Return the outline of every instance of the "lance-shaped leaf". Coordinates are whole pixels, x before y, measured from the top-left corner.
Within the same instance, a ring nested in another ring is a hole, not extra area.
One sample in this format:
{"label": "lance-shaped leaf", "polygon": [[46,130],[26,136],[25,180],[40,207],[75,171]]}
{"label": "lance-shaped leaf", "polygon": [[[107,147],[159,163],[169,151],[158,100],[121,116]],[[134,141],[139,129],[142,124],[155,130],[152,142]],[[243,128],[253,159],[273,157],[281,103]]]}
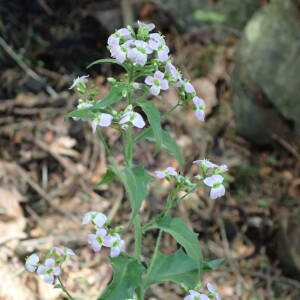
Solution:
{"label": "lance-shaped leaf", "polygon": [[128,72],[128,69],[124,64],[120,63],[115,59],[107,58],[109,59],[100,59],[96,60],[87,66],[87,69],[97,64],[104,63],[112,63],[117,64],[121,66]]}
{"label": "lance-shaped leaf", "polygon": [[111,105],[120,101],[122,97],[122,92],[123,88],[120,86],[113,86],[108,95],[101,100],[97,101],[93,106],[91,109],[94,110],[106,107]]}
{"label": "lance-shaped leaf", "polygon": [[119,177],[125,188],[128,195],[132,211],[131,220],[135,217],[139,210],[141,206],[142,202],[146,197],[148,193],[148,189],[147,187],[150,182],[153,178],[148,172],[146,172],[142,166],[132,167],[134,168],[125,167],[124,171],[120,171],[117,167],[111,165],[111,168],[115,174]]}
{"label": "lance-shaped leaf", "polygon": [[162,135],[161,120],[160,114],[156,106],[153,101],[142,101],[144,102],[139,102],[138,104],[143,110],[146,114],[152,130],[155,140],[158,149],[160,149],[162,145],[163,137]]}
{"label": "lance-shaped leaf", "polygon": [[222,265],[225,260],[224,258],[219,258],[221,259],[216,259],[211,261],[205,262],[203,264],[203,270],[214,270],[218,268]]}
{"label": "lance-shaped leaf", "polygon": [[[180,168],[182,168],[183,164],[182,153],[181,155],[181,150],[175,141],[170,135],[167,131],[162,130],[162,147],[166,149],[175,157],[179,164]],[[155,141],[154,133],[152,129],[153,128],[146,128],[136,137],[135,142],[137,142],[141,141],[145,139],[152,141]]]}
{"label": "lance-shaped leaf", "polygon": [[197,265],[193,259],[186,255],[182,249],[180,249],[172,254],[168,256],[164,255],[159,252],[154,261],[153,266],[146,278],[146,287],[147,287],[153,284],[158,284],[169,281],[179,284],[183,284],[189,288],[193,288],[198,282],[199,278]]}
{"label": "lance-shaped leaf", "polygon": [[197,280],[198,280],[202,271],[203,267],[203,259],[199,242],[196,234],[189,228],[187,226],[184,221],[180,218],[172,218],[169,216],[165,216],[150,226],[148,229],[158,228],[170,234],[185,250],[188,256],[189,256],[195,261],[195,265],[198,271],[197,274]]}
{"label": "lance-shaped leaf", "polygon": [[92,112],[91,108],[80,108],[82,109],[77,109],[67,114],[67,117],[71,117],[87,119],[93,119],[95,117],[95,113]]}
{"label": "lance-shaped leaf", "polygon": [[115,180],[116,175],[114,171],[112,170],[110,166],[107,169],[106,173],[105,174],[101,180],[98,184],[99,185],[105,184],[111,182],[114,178]]}
{"label": "lance-shaped leaf", "polygon": [[135,290],[142,282],[141,276],[144,271],[144,267],[135,259],[128,256],[124,254],[121,254],[116,258],[111,259],[112,267],[113,265],[114,275],[112,281],[102,296],[101,296],[96,300],[124,300],[130,298],[132,298]]}

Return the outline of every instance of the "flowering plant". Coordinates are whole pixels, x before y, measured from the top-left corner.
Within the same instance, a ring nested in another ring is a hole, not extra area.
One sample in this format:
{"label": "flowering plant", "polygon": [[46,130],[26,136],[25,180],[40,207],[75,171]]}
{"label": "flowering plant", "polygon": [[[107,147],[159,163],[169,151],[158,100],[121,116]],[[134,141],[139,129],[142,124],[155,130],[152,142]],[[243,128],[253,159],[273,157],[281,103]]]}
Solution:
{"label": "flowering plant", "polygon": [[[118,30],[108,38],[108,48],[112,58],[96,60],[89,67],[101,63],[112,63],[120,65],[126,72],[120,80],[109,78],[112,87],[105,99],[97,100],[97,87],[87,85],[88,75],[76,78],[71,87],[76,89],[81,95],[77,109],[67,115],[75,120],[90,121],[93,129],[104,145],[110,164],[100,184],[108,183],[118,178],[125,187],[130,204],[131,212],[129,226],[134,228],[134,255],[125,254],[125,243],[121,236],[124,229],[120,226],[112,228],[104,213],[92,211],[84,214],[82,224],[92,223],[94,231],[88,235],[87,242],[96,253],[103,247],[110,248],[110,258],[114,271],[114,277],[107,289],[97,300],[144,299],[146,291],[150,286],[168,281],[178,284],[189,294],[183,299],[190,300],[216,298],[221,298],[211,284],[207,284],[208,294],[199,293],[193,289],[199,288],[200,276],[204,270],[213,270],[221,264],[222,259],[207,262],[203,259],[197,236],[185,223],[183,219],[171,217],[170,210],[175,207],[186,197],[200,187],[206,186],[210,188],[210,198],[215,199],[224,195],[223,173],[227,171],[227,165],[219,166],[205,159],[193,161],[198,167],[199,174],[191,180],[172,167],[150,173],[134,160],[134,146],[144,140],[155,141],[157,150],[165,148],[175,157],[181,170],[183,165],[180,149],[167,131],[162,129],[161,124],[162,117],[153,100],[146,100],[150,97],[158,97],[161,92],[173,86],[178,90],[180,100],[168,113],[179,107],[184,107],[192,103],[197,120],[204,121],[205,115],[205,101],[197,96],[194,88],[188,80],[183,79],[181,74],[174,65],[164,38],[161,33],[152,33],[155,25],[138,22],[137,31],[130,26]],[[61,283],[60,287],[67,293],[69,299],[73,299],[62,284],[60,278],[61,269],[58,265],[75,252],[69,249],[54,248],[46,257],[45,265],[40,264],[38,256],[34,253],[26,260],[26,268],[30,271],[42,275],[46,282],[54,283],[57,278]],[[140,208],[148,193],[148,184],[155,179],[169,181],[173,186],[166,200],[164,209],[156,216],[145,224],[141,223]],[[120,164],[116,161],[100,127],[111,127],[120,132],[122,138],[124,161]],[[143,257],[142,241],[143,235],[150,230],[158,230],[158,236],[152,257],[148,258]],[[170,234],[181,247],[172,255],[165,255],[160,252],[160,240],[164,232]],[[122,100],[123,110],[117,111],[114,105]]]}

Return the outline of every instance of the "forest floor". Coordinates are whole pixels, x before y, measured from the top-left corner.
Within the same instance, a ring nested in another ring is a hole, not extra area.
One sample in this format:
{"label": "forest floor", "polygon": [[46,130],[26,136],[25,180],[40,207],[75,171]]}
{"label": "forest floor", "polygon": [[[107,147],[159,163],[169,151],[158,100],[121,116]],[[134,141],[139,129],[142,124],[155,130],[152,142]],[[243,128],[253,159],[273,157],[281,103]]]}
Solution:
{"label": "forest floor", "polygon": [[[108,34],[99,33],[100,45],[97,41],[93,50],[88,43],[96,40],[95,28],[88,37],[76,36],[75,40],[85,44],[78,51],[82,51],[86,58],[79,58],[76,67],[74,57],[69,57],[64,43],[58,45],[45,40],[40,43],[48,45],[41,51],[29,38],[20,53],[20,46],[9,32],[1,48],[8,63],[2,65],[0,95],[0,275],[0,299],[63,299],[61,292],[42,282],[40,278],[24,271],[24,258],[34,251],[47,250],[54,246],[67,246],[75,250],[78,256],[65,264],[63,280],[76,299],[96,299],[111,280],[112,270],[105,251],[95,254],[86,244],[87,229],[82,227],[81,218],[84,213],[91,210],[104,212],[116,224],[127,223],[129,215],[129,206],[121,184],[117,182],[106,185],[97,185],[105,173],[107,165],[104,148],[95,137],[88,123],[76,122],[64,116],[77,105],[78,96],[68,89],[74,77],[86,73],[85,66],[94,59],[108,55],[104,45]],[[199,191],[181,203],[178,210],[171,213],[181,216],[197,232],[206,260],[225,257],[225,262],[217,271],[203,273],[203,283],[210,282],[217,286],[224,300],[300,299],[300,282],[287,276],[281,267],[276,248],[281,247],[278,237],[280,219],[292,215],[294,206],[300,194],[299,181],[300,162],[298,153],[288,141],[279,139],[270,147],[256,147],[236,133],[231,100],[230,76],[234,63],[234,48],[238,40],[238,36],[229,34],[221,39],[214,39],[205,32],[198,30],[182,33],[163,24],[156,24],[165,33],[171,47],[175,63],[192,82],[198,93],[207,102],[207,118],[204,124],[196,120],[192,110],[176,111],[163,120],[163,128],[172,132],[184,155],[184,174],[194,175],[195,169],[191,161],[205,157],[219,164],[227,164],[229,168],[226,196],[216,201],[210,200],[206,191]],[[154,147],[149,142],[138,146],[135,153],[135,160],[145,165],[149,171],[177,165],[175,159],[164,152],[153,157]],[[162,208],[169,186],[167,182],[155,181],[149,195],[142,208],[143,222]],[[150,289],[147,299],[183,299],[184,293],[172,283]],[[92,69],[91,82],[100,87],[100,98],[108,92],[107,77],[120,71],[107,66]],[[109,128],[104,131],[117,161],[123,161],[119,133]],[[158,106],[163,113],[177,103],[177,95],[172,89],[163,94],[164,101],[158,101]],[[176,243],[166,234],[162,240],[162,248],[169,253],[176,249]],[[148,234],[145,240],[145,257],[151,253],[155,236]],[[132,232],[126,232],[125,237],[128,251],[132,250],[133,238]],[[34,38],[44,38],[42,24],[36,19],[37,32]],[[99,24],[95,20],[86,18],[85,28]],[[76,31],[76,24],[71,24],[65,31]],[[70,48],[76,41],[68,40]]]}

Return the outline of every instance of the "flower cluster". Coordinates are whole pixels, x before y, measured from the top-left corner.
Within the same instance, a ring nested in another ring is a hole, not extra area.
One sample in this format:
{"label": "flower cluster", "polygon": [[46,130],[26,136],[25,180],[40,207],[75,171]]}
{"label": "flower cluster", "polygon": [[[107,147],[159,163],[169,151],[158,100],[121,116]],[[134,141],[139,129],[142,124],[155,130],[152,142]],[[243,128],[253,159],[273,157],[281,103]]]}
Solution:
{"label": "flower cluster", "polygon": [[111,258],[119,256],[125,247],[125,241],[121,239],[120,235],[116,232],[118,232],[119,228],[112,229],[108,227],[107,221],[107,217],[103,213],[92,211],[85,213],[82,222],[83,225],[89,224],[87,223],[92,222],[94,226],[95,232],[88,235],[87,240],[94,252],[99,252],[103,246],[110,248],[110,254]]}
{"label": "flower cluster", "polygon": [[[208,160],[204,159],[202,160],[197,160],[193,162],[199,166],[200,175],[195,176],[197,180],[202,180],[205,185],[211,188],[210,194],[210,198],[214,200],[215,199],[224,196],[225,192],[225,188],[223,184],[224,178],[221,174],[229,170],[226,165],[216,165]],[[165,178],[169,180],[173,177],[175,180],[177,186],[187,188],[187,191],[192,190],[199,185],[191,182],[188,178],[178,174],[175,168],[171,167],[167,167],[164,171],[155,171],[155,177],[160,179]]]}
{"label": "flower cluster", "polygon": [[153,66],[154,71],[153,75],[148,75],[145,79],[145,84],[150,87],[150,93],[153,95],[158,96],[161,90],[166,90],[169,88],[169,84],[172,83],[178,88],[180,96],[182,100],[192,100],[194,104],[195,114],[198,120],[204,121],[205,113],[205,104],[203,100],[197,96],[194,88],[188,80],[184,80],[181,74],[172,63],[172,59],[169,55],[170,50],[169,49],[162,34],[158,33],[150,33],[155,28],[155,24],[145,24],[138,21],[138,29],[136,33],[132,27],[124,28],[118,30],[109,37],[108,42],[108,48],[112,57],[116,59],[120,63],[131,64],[139,66]]}
{"label": "flower cluster", "polygon": [[185,297],[184,296],[184,300],[211,300],[209,299],[214,298],[217,300],[221,300],[221,299],[220,295],[219,295],[214,287],[209,283],[208,282],[207,286],[206,286],[209,292],[208,294],[199,293],[199,292],[193,290],[189,290],[189,295]]}
{"label": "flower cluster", "polygon": [[69,256],[76,256],[73,250],[69,248],[63,248],[55,247],[45,255],[45,260],[42,264],[39,257],[36,253],[31,254],[26,260],[25,264],[25,268],[30,272],[35,272],[43,278],[46,283],[53,284],[58,276],[61,274],[61,269],[60,264],[64,262]]}
{"label": "flower cluster", "polygon": [[228,171],[228,167],[225,165],[218,165],[213,163],[206,159],[202,159],[204,160],[197,160],[193,162],[193,163],[198,165],[199,167],[200,175],[199,175],[195,177],[199,180],[203,180],[204,184],[209,187],[211,188],[210,193],[210,198],[214,200],[215,199],[224,196],[225,192],[225,188],[223,184],[224,177],[220,174],[222,174]]}

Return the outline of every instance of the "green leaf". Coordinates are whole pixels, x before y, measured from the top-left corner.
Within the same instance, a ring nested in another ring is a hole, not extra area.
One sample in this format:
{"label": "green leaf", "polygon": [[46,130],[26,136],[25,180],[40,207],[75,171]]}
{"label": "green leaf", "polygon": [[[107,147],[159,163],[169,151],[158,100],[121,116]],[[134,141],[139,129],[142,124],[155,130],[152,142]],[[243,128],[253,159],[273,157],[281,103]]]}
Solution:
{"label": "green leaf", "polygon": [[224,258],[219,258],[221,259],[216,259],[208,262],[204,262],[203,266],[203,270],[214,270],[218,268],[219,268],[220,264],[221,266],[225,260]]}
{"label": "green leaf", "polygon": [[197,266],[194,260],[185,254],[185,253],[181,248],[179,250],[172,254],[173,255],[166,256],[159,252],[155,259],[153,267],[147,277],[145,285],[147,287],[153,284],[158,284],[169,281],[179,284],[183,284],[192,289],[198,282],[199,278],[198,273]]}
{"label": "green leaf", "polygon": [[226,21],[226,16],[225,16],[222,14],[211,11],[207,11],[201,10],[200,9],[195,11],[194,16],[197,20],[204,22],[218,23],[222,23]]}
{"label": "green leaf", "polygon": [[109,59],[100,59],[96,60],[87,66],[87,70],[88,69],[93,66],[97,64],[104,63],[112,63],[117,64],[121,66],[128,72],[128,70],[126,66],[121,63],[119,63],[116,59],[112,59],[108,58]]}
{"label": "green leaf", "polygon": [[147,187],[149,183],[153,178],[148,172],[146,172],[142,166],[133,167],[133,168],[129,167],[125,167],[124,171],[120,171],[117,167],[111,166],[114,173],[118,176],[125,187],[126,191],[128,195],[132,211],[131,220],[137,215],[141,206],[142,202],[146,197],[148,193]]}
{"label": "green leaf", "polygon": [[80,118],[93,119],[95,116],[93,112],[92,113],[91,108],[81,108],[83,109],[78,109],[71,112],[67,114],[67,117],[73,117]]}
{"label": "green leaf", "polygon": [[155,223],[148,228],[150,229],[157,228],[162,230],[168,233],[182,246],[183,246],[189,256],[194,260],[198,270],[197,278],[198,280],[203,268],[203,259],[200,247],[197,236],[191,229],[189,229],[183,220],[179,218],[172,218],[169,216],[165,216]]}
{"label": "green leaf", "polygon": [[109,167],[111,166],[109,166],[104,176],[98,184],[99,185],[105,184],[111,182],[116,176],[115,172]]}
{"label": "green leaf", "polygon": [[[175,157],[179,164],[180,168],[184,167],[183,166],[183,161],[182,157],[181,150],[175,141],[170,135],[167,131],[162,130],[162,147],[166,149]],[[135,142],[138,142],[145,139],[152,141],[154,141],[154,134],[152,129],[150,128],[146,128],[136,137]]]}
{"label": "green leaf", "polygon": [[113,86],[108,95],[101,100],[96,102],[91,108],[92,110],[99,109],[104,107],[109,106],[120,101],[122,97],[122,93],[123,87],[121,86]]}
{"label": "green leaf", "polygon": [[62,289],[63,291],[63,286],[60,284],[56,284],[54,287],[54,289]]}
{"label": "green leaf", "polygon": [[112,264],[114,272],[114,276],[112,281],[102,296],[96,300],[124,300],[133,297],[134,292],[137,287],[143,282],[141,276],[145,269],[137,260],[128,256],[124,254],[121,254],[117,257],[110,260]]}
{"label": "green leaf", "polygon": [[137,103],[143,110],[146,114],[151,127],[154,135],[158,150],[159,149],[160,149],[162,145],[162,141],[163,139],[162,135],[161,120],[160,113],[157,108],[153,101],[146,101],[142,102]]}

